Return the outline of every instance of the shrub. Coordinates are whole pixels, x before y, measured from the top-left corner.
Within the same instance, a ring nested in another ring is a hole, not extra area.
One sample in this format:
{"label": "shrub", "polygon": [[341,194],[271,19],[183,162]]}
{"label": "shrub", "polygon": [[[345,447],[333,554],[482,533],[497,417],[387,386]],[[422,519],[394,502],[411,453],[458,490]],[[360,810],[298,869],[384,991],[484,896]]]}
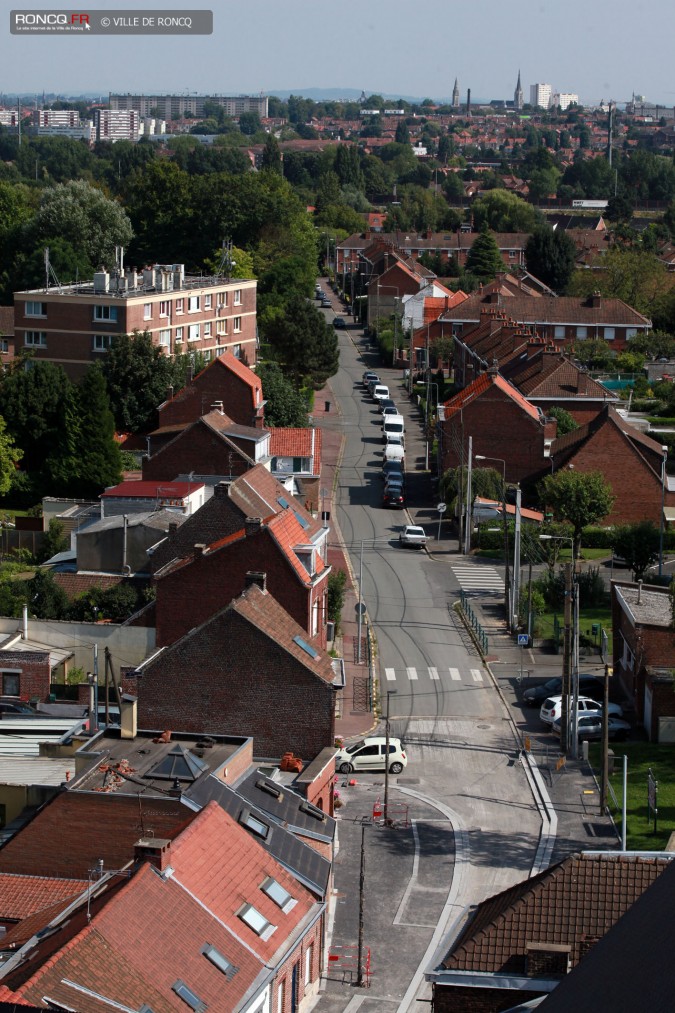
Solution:
{"label": "shrub", "polygon": [[344,604],[347,575],[345,571],[341,569],[330,574],[328,578],[327,601],[327,610],[328,620],[335,623],[336,634],[339,631],[342,611]]}

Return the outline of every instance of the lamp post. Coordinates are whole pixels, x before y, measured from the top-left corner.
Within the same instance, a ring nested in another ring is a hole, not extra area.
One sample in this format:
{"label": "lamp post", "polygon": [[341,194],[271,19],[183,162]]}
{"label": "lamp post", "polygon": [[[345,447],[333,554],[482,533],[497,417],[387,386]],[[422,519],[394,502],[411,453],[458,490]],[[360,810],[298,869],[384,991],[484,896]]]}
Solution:
{"label": "lamp post", "polygon": [[660,579],[662,577],[663,565],[663,548],[664,526],[665,493],[666,471],[666,464],[668,452],[668,447],[662,444],[661,485],[661,509],[659,533],[659,567],[658,574]]}
{"label": "lamp post", "polygon": [[385,734],[385,770],[384,793],[383,816],[385,826],[389,826],[388,813],[389,766],[390,740],[390,697],[397,694],[397,690],[387,690],[386,695]]}
{"label": "lamp post", "polygon": [[[565,624],[563,658],[561,732],[561,750],[566,753],[570,750],[575,758],[578,750],[578,590],[573,579],[574,562],[565,564],[565,584],[564,617]],[[572,557],[574,561],[574,541],[573,537],[540,534],[538,539],[566,541],[571,544]],[[572,698],[570,708],[570,694]]]}
{"label": "lamp post", "polygon": [[506,504],[505,460],[477,454],[473,456],[475,460],[486,460],[496,462],[502,464],[502,515],[504,546],[505,572],[505,606],[507,614],[507,623],[510,627],[510,618],[513,611],[510,599],[510,588],[511,584],[510,579],[509,561],[508,540],[508,532]]}
{"label": "lamp post", "polygon": [[[390,285],[381,285],[378,279],[376,284],[377,304],[377,333],[379,337],[380,298],[380,290],[388,289],[392,291],[396,292],[395,303],[400,302],[400,291],[398,286]],[[396,352],[397,330],[396,326],[397,322],[397,318],[396,305],[394,308],[394,339],[393,364],[395,364],[396,358]]]}

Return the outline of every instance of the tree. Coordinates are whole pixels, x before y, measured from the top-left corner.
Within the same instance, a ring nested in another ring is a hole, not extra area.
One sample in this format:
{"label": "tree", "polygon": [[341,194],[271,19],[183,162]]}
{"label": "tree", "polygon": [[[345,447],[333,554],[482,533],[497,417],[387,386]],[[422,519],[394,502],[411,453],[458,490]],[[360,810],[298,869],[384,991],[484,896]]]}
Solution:
{"label": "tree", "polygon": [[284,376],[277,363],[262,363],[257,366],[257,374],[261,381],[263,394],[265,402],[265,425],[272,427],[305,428],[308,424],[307,406],[303,397]]}
{"label": "tree", "polygon": [[581,541],[581,534],[584,527],[598,522],[611,511],[615,498],[610,485],[605,480],[601,472],[582,472],[566,469],[547,477],[540,483],[539,494],[541,502],[551,509],[556,519],[569,522],[573,530],[574,548],[575,559],[580,555]]}
{"label": "tree", "polygon": [[48,530],[44,533],[40,555],[40,561],[44,561],[49,559],[53,556],[69,549],[70,545],[70,539],[65,533],[65,524],[57,518],[53,517],[49,522]]}
{"label": "tree", "polygon": [[239,117],[239,128],[242,134],[248,135],[252,135],[261,130],[262,126],[258,113],[254,112],[242,112]]}
{"label": "tree", "polygon": [[33,578],[26,583],[30,610],[38,619],[51,620],[62,618],[68,609],[68,599],[66,593],[56,582],[53,574],[50,570],[38,569]]}
{"label": "tree", "polygon": [[672,289],[665,264],[654,255],[641,250],[627,249],[615,246],[604,253],[601,271],[577,271],[571,279],[569,289],[571,295],[588,296],[597,290],[604,296],[621,299],[639,312],[656,319],[655,309],[667,298]]}
{"label": "tree", "polygon": [[45,191],[31,229],[36,241],[48,244],[50,240],[58,238],[69,242],[74,249],[83,253],[91,264],[97,267],[103,264],[113,266],[115,262],[115,246],[129,246],[133,234],[130,220],[125,211],[117,202],[106,197],[102,191],[82,180],[72,180]]}
{"label": "tree", "polygon": [[574,271],[577,253],[574,242],[566,232],[547,228],[538,229],[528,240],[525,250],[527,270],[557,292],[564,292]]}
{"label": "tree", "polygon": [[151,334],[136,331],[131,335],[122,335],[114,338],[110,348],[103,359],[102,368],[115,425],[119,432],[137,432],[145,430],[155,422],[155,411],[166,398],[169,386],[177,389],[185,381],[181,376],[185,366],[165,356],[161,349],[153,345]]}
{"label": "tree", "polygon": [[410,144],[410,133],[405,119],[402,119],[398,122],[395,134],[395,142],[401,144]]}
{"label": "tree", "polygon": [[[472,507],[476,498],[483,497],[501,502],[504,494],[502,472],[492,468],[473,468],[471,474]],[[468,471],[467,466],[447,470],[443,475],[440,482],[440,493],[443,500],[448,506],[449,510],[456,516],[459,500],[460,488],[461,490],[461,501],[465,504],[468,478]]]}
{"label": "tree", "polygon": [[623,222],[627,223],[631,220],[634,210],[634,205],[632,200],[622,192],[609,198],[607,206],[604,213],[604,217],[609,221],[614,223]]}
{"label": "tree", "polygon": [[636,582],[642,580],[646,571],[659,557],[660,533],[658,528],[649,519],[631,524],[619,526],[614,529],[612,542],[615,553],[624,558],[627,564],[633,572],[633,577]]}
{"label": "tree", "polygon": [[294,294],[270,327],[268,337],[274,348],[283,370],[298,390],[306,377],[310,377],[313,387],[320,389],[328,378],[337,371],[339,363],[337,336],[333,327],[327,324],[321,312],[305,298]]}
{"label": "tree", "polygon": [[0,496],[6,495],[10,490],[17,465],[23,456],[23,451],[16,446],[12,437],[8,432],[4,418],[0,417]]}
{"label": "tree", "polygon": [[495,232],[533,232],[543,221],[541,213],[517,195],[502,189],[494,189],[476,199],[472,207],[474,224],[477,229],[486,225]]}
{"label": "tree", "polygon": [[89,368],[79,388],[80,437],[81,441],[77,484],[79,496],[96,496],[106,487],[116,484],[121,480],[121,458],[119,446],[115,440],[115,425],[106,388],[106,383],[99,365]]}
{"label": "tree", "polygon": [[265,143],[262,156],[261,168],[269,170],[282,175],[282,158],[279,146],[276,137],[272,134],[268,134]]}
{"label": "tree", "polygon": [[563,408],[557,407],[553,407],[548,413],[550,417],[557,421],[557,436],[562,436],[578,428],[578,424],[571,414]]}
{"label": "tree", "polygon": [[0,376],[0,415],[5,421],[8,433],[23,453],[23,467],[29,472],[41,472],[47,459],[58,449],[63,437],[63,422],[67,394],[72,386],[63,370],[52,363],[40,360],[31,360],[29,369],[25,369],[25,362],[19,359],[13,367]]}
{"label": "tree", "polygon": [[486,226],[484,226],[468,253],[466,261],[466,270],[476,275],[483,282],[492,280],[498,272],[505,270],[503,261],[495,239]]}

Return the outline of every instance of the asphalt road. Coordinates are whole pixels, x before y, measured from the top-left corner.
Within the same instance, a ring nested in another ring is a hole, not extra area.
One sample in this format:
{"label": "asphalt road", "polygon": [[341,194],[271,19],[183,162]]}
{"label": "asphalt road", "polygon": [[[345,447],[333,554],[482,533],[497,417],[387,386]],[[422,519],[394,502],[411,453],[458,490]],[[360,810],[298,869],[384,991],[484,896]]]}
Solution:
{"label": "asphalt road", "polygon": [[[453,563],[433,561],[425,552],[399,548],[398,537],[401,528],[410,521],[407,510],[395,510],[381,506],[383,445],[381,439],[381,415],[360,382],[363,371],[377,363],[360,331],[352,328],[340,332],[340,371],[330,382],[341,411],[346,444],[340,469],[336,503],[339,526],[350,554],[355,575],[363,574],[362,596],[375,629],[381,693],[396,690],[390,702],[391,715],[397,718],[399,727],[410,717],[440,718],[446,715],[496,717],[500,706],[478,656],[460,624],[456,623],[449,606],[458,597],[459,585]],[[428,474],[424,470],[424,449],[421,416],[402,388],[402,371],[376,367],[406,420],[407,489],[409,501],[435,507]]]}

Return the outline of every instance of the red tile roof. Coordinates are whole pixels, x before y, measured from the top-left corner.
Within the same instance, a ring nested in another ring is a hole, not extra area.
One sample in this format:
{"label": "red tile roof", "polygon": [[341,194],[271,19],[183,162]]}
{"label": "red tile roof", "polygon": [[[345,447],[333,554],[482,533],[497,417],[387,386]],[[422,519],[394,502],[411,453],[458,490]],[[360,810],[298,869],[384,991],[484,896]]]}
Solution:
{"label": "red tile roof", "polygon": [[324,571],[325,567],[320,552],[314,549],[312,554],[315,568],[314,573],[310,574],[301,561],[296,551],[296,547],[309,544],[308,530],[302,527],[292,509],[288,509],[270,519],[268,526],[273,537],[296,574],[304,585],[311,585],[313,579]]}
{"label": "red tile roof", "polygon": [[464,408],[471,402],[479,398],[487,391],[494,386],[506,394],[528,415],[535,420],[539,420],[540,416],[539,410],[529,403],[525,397],[510,383],[505,380],[498,374],[494,375],[486,372],[481,374],[469,385],[445,403],[445,416],[446,420]]}
{"label": "red tile roof", "polygon": [[183,498],[204,487],[204,482],[176,482],[142,481],[126,481],[107,489],[101,494],[101,498],[146,498],[150,499]]}
{"label": "red tile roof", "polygon": [[20,920],[58,901],[75,896],[86,888],[88,881],[84,879],[70,879],[38,875],[34,876],[0,872],[0,921],[9,920]]}
{"label": "red tile roof", "polygon": [[271,456],[301,457],[314,459],[314,470],[318,474],[322,448],[322,429],[294,428],[271,428],[270,433],[270,452]]}

